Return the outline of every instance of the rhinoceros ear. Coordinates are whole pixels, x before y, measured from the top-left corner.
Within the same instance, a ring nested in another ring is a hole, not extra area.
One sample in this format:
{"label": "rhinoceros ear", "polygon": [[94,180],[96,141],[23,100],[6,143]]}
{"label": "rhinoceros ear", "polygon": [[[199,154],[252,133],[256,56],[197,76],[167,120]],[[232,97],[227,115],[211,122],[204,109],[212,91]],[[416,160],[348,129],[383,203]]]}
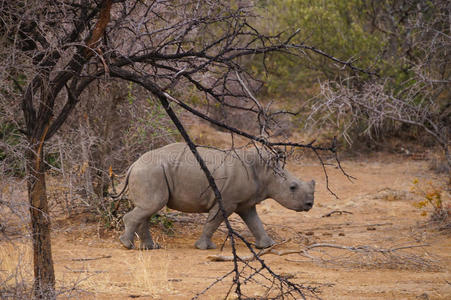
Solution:
{"label": "rhinoceros ear", "polygon": [[310,183],[312,187],[313,189],[315,186],[315,181],[313,180],[312,179]]}

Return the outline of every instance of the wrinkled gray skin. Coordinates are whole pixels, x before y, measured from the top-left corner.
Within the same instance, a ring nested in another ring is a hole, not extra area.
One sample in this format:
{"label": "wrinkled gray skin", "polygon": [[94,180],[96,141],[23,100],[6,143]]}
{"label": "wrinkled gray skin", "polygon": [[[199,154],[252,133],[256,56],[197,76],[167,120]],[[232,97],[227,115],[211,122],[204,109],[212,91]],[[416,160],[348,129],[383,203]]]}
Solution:
{"label": "wrinkled gray skin", "polygon": [[[141,249],[154,249],[159,247],[152,239],[148,226],[148,218],[165,206],[178,211],[198,213],[209,212],[201,237],[194,245],[200,249],[207,249],[216,248],[215,244],[211,241],[211,237],[223,220],[223,215],[214,199],[214,194],[208,183],[206,177],[186,144],[182,143],[175,143],[146,153],[142,156],[130,167],[127,176],[126,184],[120,194],[124,193],[128,182],[129,196],[134,202],[135,208],[124,216],[125,231],[119,239],[126,248],[134,248],[135,233],[141,238]],[[304,182],[296,178],[287,171],[282,169],[276,172],[264,161],[256,150],[228,152],[205,148],[198,148],[199,152],[214,177],[222,196],[227,216],[235,212],[242,218],[256,239],[256,247],[261,248],[269,247],[275,243],[265,230],[256,210],[256,204],[268,198],[272,198],[285,207],[297,211],[307,211],[312,208],[314,200],[314,191],[315,181]]]}

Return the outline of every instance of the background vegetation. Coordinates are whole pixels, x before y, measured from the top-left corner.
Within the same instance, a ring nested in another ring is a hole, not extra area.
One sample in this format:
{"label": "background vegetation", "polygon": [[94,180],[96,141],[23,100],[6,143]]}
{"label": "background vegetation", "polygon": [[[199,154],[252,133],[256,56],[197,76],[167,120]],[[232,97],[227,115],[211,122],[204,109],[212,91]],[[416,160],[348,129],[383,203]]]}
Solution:
{"label": "background vegetation", "polygon": [[[387,138],[397,138],[397,146],[412,143],[440,147],[439,169],[449,175],[451,163],[449,140],[451,127],[450,76],[450,2],[443,0],[372,0],[182,1],[153,2],[139,1],[20,1],[14,2],[1,0],[0,40],[0,195],[14,195],[11,186],[28,185],[29,210],[34,230],[31,237],[49,249],[43,261],[35,254],[35,265],[50,266],[50,225],[47,201],[68,216],[84,211],[94,212],[109,227],[120,227],[117,210],[108,195],[112,177],[122,173],[141,154],[148,150],[182,139],[166,113],[175,110],[185,126],[193,125],[192,115],[182,111],[187,106],[204,119],[212,118],[218,129],[239,133],[243,130],[252,141],[287,141],[298,136],[318,138],[321,143],[338,135],[339,149],[354,150],[358,144],[374,150],[387,145]],[[49,291],[35,280],[35,297],[55,296],[53,269],[45,270]],[[23,207],[1,200],[1,204],[25,220]],[[9,218],[2,218],[0,225],[1,232]]]}
{"label": "background vegetation", "polygon": [[[299,29],[299,34],[294,37],[294,43],[311,45],[337,58],[353,62],[356,66],[373,71],[377,76],[357,74],[352,68],[340,73],[336,71],[343,68],[326,57],[316,54],[308,55],[308,59],[300,61],[294,57],[277,54],[269,54],[264,64],[254,61],[250,63],[253,71],[266,79],[265,94],[267,98],[284,98],[288,107],[303,107],[305,113],[311,118],[298,118],[299,125],[315,129],[327,125],[327,131],[342,136],[346,146],[357,140],[373,147],[387,137],[395,137],[405,141],[412,139],[425,145],[438,144],[442,146],[443,151],[447,151],[450,128],[450,57],[449,16],[450,4],[446,1],[421,1],[407,0],[399,1],[327,0],[321,1],[283,0],[279,1],[259,1],[259,10],[264,21],[258,25],[269,33],[285,32],[281,36],[290,34],[290,29]],[[354,96],[362,101],[349,100]],[[375,100],[370,100],[375,93]]]}

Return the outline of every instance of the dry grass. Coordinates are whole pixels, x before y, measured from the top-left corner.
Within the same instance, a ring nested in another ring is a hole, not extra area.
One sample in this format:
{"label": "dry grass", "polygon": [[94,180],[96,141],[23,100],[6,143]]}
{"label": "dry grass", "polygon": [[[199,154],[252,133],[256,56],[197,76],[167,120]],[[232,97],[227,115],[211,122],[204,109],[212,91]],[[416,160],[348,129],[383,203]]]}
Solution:
{"label": "dry grass", "polygon": [[112,294],[126,294],[130,297],[146,297],[159,298],[165,295],[176,293],[168,276],[170,269],[170,261],[167,254],[162,259],[161,254],[151,251],[134,251],[129,253],[134,255],[129,258],[131,262],[124,261],[122,266],[125,270],[123,273],[117,270],[114,272],[106,271],[102,273],[95,274],[95,271],[87,271],[86,274],[92,274],[80,283],[80,287],[84,290],[96,296]]}
{"label": "dry grass", "polygon": [[139,268],[135,270],[134,275],[135,280],[131,283],[136,285],[136,288],[140,288],[150,292],[152,295],[159,296],[163,293],[165,294],[169,294],[173,291],[172,284],[168,281],[169,264],[169,258],[167,254],[165,255],[164,259],[161,259],[161,255],[155,255],[150,251],[139,251],[138,254]]}
{"label": "dry grass", "polygon": [[32,267],[32,251],[31,246],[27,243],[2,243],[0,246],[0,294],[3,299],[18,299],[30,297],[30,289],[32,285],[32,276],[33,272]]}
{"label": "dry grass", "polygon": [[[24,241],[17,241],[14,243],[4,242],[0,244],[0,299],[31,299],[32,288],[33,284],[33,250],[30,242]],[[82,282],[91,275],[87,273],[79,273],[74,277],[57,272],[56,292],[59,298],[67,299],[78,298],[80,294],[84,292],[83,288],[80,288],[80,282]]]}

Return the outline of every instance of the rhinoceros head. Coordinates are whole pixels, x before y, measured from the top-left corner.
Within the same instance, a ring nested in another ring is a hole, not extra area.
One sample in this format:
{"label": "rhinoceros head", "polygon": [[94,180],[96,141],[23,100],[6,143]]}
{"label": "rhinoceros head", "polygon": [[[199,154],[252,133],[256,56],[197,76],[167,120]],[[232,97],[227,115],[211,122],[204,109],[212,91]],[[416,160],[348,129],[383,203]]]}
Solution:
{"label": "rhinoceros head", "polygon": [[270,184],[270,196],[275,200],[285,207],[292,210],[299,211],[309,211],[313,206],[314,201],[314,197],[315,181],[305,182],[298,179],[289,173],[285,172],[284,176],[280,176],[275,180],[274,184]]}

